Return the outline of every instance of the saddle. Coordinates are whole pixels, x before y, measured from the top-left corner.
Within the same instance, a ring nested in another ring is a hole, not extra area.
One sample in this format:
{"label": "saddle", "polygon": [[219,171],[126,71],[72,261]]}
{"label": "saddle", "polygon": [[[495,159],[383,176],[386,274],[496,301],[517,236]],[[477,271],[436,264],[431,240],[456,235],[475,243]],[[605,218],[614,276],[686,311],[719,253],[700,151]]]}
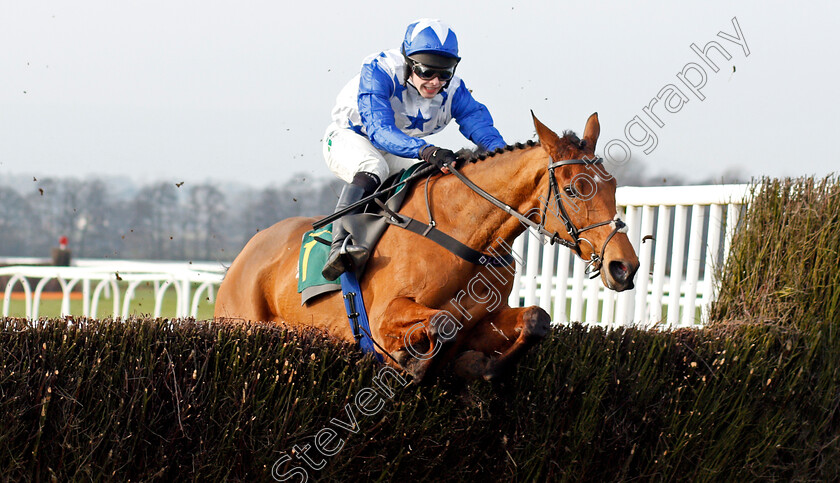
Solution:
{"label": "saddle", "polygon": [[[332,224],[320,229],[308,231],[303,235],[298,270],[298,291],[301,295],[301,304],[303,305],[323,294],[341,290],[340,280],[328,281],[320,274],[328,255],[332,238]],[[377,198],[375,202],[368,203],[363,212],[343,217],[343,223],[355,242],[369,247],[369,254],[373,253],[375,246],[388,226],[390,216],[401,208],[406,196],[408,184],[396,190],[384,203]],[[409,177],[426,163],[419,161],[418,163],[387,178],[379,189],[383,189],[394,185]],[[356,278],[361,281],[365,270],[367,258],[354,271]]]}

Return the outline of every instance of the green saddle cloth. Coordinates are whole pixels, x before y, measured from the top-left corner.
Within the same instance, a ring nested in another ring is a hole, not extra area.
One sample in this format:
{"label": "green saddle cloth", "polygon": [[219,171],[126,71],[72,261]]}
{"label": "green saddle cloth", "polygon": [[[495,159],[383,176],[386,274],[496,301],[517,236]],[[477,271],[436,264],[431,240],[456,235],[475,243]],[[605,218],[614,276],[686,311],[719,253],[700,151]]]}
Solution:
{"label": "green saddle cloth", "polygon": [[302,292],[306,289],[312,287],[330,284],[335,285],[340,285],[340,280],[330,281],[325,279],[321,273],[329,254],[330,246],[318,241],[313,237],[317,237],[332,242],[332,223],[325,227],[318,230],[311,230],[305,233],[302,239],[302,244],[300,252],[298,272],[298,293]]}

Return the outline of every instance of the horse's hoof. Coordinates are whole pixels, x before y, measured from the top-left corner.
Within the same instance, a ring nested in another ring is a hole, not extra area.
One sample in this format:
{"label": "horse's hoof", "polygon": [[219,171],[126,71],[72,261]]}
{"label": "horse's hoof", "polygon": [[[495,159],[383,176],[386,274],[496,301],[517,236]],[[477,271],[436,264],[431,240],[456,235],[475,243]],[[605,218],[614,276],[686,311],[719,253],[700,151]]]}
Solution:
{"label": "horse's hoof", "polygon": [[485,381],[493,383],[503,379],[502,375],[496,371],[488,371],[482,376]]}
{"label": "horse's hoof", "polygon": [[427,372],[429,368],[429,364],[413,358],[404,365],[405,370],[412,378],[412,383],[416,385],[421,385],[425,382],[427,382]]}
{"label": "horse's hoof", "polygon": [[521,336],[529,340],[540,340],[545,338],[550,330],[550,325],[551,319],[547,312],[543,309],[538,307],[533,307],[532,310],[527,311],[523,316],[522,320],[523,324],[523,328]]}
{"label": "horse's hoof", "polygon": [[485,381],[496,384],[507,380],[513,371],[513,367],[501,367],[497,364],[490,362],[487,367],[487,369],[482,376]]}
{"label": "horse's hoof", "polygon": [[479,379],[483,377],[487,371],[488,366],[490,359],[482,353],[477,351],[472,350],[462,353],[454,362],[454,371],[457,376],[463,379],[470,381]]}
{"label": "horse's hoof", "polygon": [[405,367],[409,360],[410,355],[405,349],[396,351],[390,353],[390,355],[397,363],[401,368]]}

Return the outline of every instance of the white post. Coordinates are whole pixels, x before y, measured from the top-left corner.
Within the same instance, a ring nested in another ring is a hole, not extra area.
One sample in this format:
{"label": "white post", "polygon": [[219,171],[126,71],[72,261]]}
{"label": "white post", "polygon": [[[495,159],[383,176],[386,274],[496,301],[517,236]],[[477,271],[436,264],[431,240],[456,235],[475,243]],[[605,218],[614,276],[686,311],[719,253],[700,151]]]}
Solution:
{"label": "white post", "polygon": [[110,291],[113,293],[112,302],[112,316],[115,318],[119,316],[120,300],[120,294],[118,281],[114,277],[109,280]]}
{"label": "white post", "polygon": [[588,294],[586,298],[586,314],[585,321],[588,323],[597,323],[599,320],[599,295],[601,282],[600,279],[590,279],[588,275],[584,281],[584,282],[587,287]]}
{"label": "white post", "polygon": [[539,263],[540,253],[542,246],[534,237],[528,238],[528,245],[526,257],[525,278],[524,282],[525,292],[524,307],[536,305],[537,284],[538,272],[540,267]]}
{"label": "white post", "polygon": [[33,302],[32,319],[37,319],[39,315],[40,306],[41,298],[42,293],[45,286],[51,279],[56,277],[43,277],[36,285],[35,291],[33,295]]}
{"label": "white post", "polygon": [[62,299],[60,312],[60,316],[65,317],[63,316],[71,315],[70,306],[70,301],[71,297],[72,289],[78,281],[78,279],[72,280],[69,283],[62,278],[58,278],[60,284],[62,289]]}
{"label": "white post", "polygon": [[91,283],[90,278],[86,277],[82,280],[82,299],[83,297],[82,305],[83,303],[82,311],[84,317],[91,317],[90,312],[90,307]]}
{"label": "white post", "polygon": [[553,320],[555,323],[570,322],[567,313],[567,291],[569,279],[569,264],[571,253],[569,249],[561,246],[558,250],[557,265],[557,275],[556,294],[554,300]]}
{"label": "white post", "polygon": [[172,283],[172,280],[167,280],[162,283],[155,281],[154,286],[154,298],[155,302],[153,314],[153,317],[157,318],[161,316],[163,297],[164,299],[166,291]]}
{"label": "white post", "polygon": [[702,286],[702,305],[703,309],[702,318],[703,322],[707,320],[712,301],[715,297],[715,277],[716,269],[719,267],[723,260],[720,254],[720,246],[723,221],[723,207],[719,204],[712,204],[710,208],[708,240],[706,251],[706,257],[704,269],[704,276]]}
{"label": "white post", "polygon": [[[633,323],[634,307],[636,289],[625,291],[617,295],[616,324],[628,325]],[[638,254],[640,225],[640,208],[632,206],[626,206],[626,222],[628,229],[627,235],[632,245]]]}
{"label": "white post", "polygon": [[670,237],[670,223],[671,207],[667,206],[660,206],[657,226],[656,237],[654,241],[655,253],[653,269],[652,293],[651,297],[650,316],[649,320],[653,323],[657,323],[661,322],[665,276],[668,257],[668,244]]}
{"label": "white post", "polygon": [[552,293],[554,293],[554,255],[556,247],[549,245],[545,245],[541,247],[543,255],[540,279],[539,306],[549,313],[552,313]]}
{"label": "white post", "polygon": [[9,317],[11,295],[15,284],[19,281],[24,290],[25,304],[25,315],[28,319],[32,317],[32,291],[28,281],[25,276],[18,274],[14,274],[10,278],[5,287],[4,294],[3,317]]}
{"label": "white post", "polygon": [[[512,290],[508,302],[510,307],[520,307],[521,288],[523,273],[523,268],[517,257],[515,257],[515,273]],[[512,248],[513,252],[519,254],[523,254],[524,244],[524,239],[528,233],[524,233],[515,239]]]}
{"label": "white post", "polygon": [[[642,240],[639,245],[638,252],[639,256],[640,266],[635,279],[635,287],[636,293],[634,322],[646,322],[648,319],[648,287],[650,278],[651,260],[651,254],[654,244],[654,240]],[[654,207],[646,205],[642,209],[641,235],[642,239],[648,235],[653,236]]]}
{"label": "white post", "polygon": [[615,311],[616,301],[616,292],[602,288],[601,292],[603,296],[603,306],[602,321],[607,324],[612,325],[616,323]]}
{"label": "white post", "polygon": [[572,295],[572,301],[569,319],[570,322],[582,322],[583,320],[582,314],[583,306],[583,285],[585,265],[577,256],[574,260]]}
{"label": "white post", "polygon": [[193,296],[192,302],[189,315],[192,317],[197,318],[198,307],[201,301],[201,297],[202,293],[206,291],[207,295],[207,299],[212,301],[214,297],[213,290],[213,282],[204,282],[198,286]]}
{"label": "white post", "polygon": [[687,206],[683,205],[676,206],[674,226],[673,251],[671,259],[670,276],[670,289],[668,303],[667,321],[669,325],[675,325],[679,323],[681,290],[682,273],[685,245],[685,233],[687,218]]}
{"label": "white post", "polygon": [[695,311],[697,300],[697,292],[699,277],[699,268],[701,261],[701,248],[704,243],[703,236],[703,231],[705,219],[705,207],[700,205],[695,205],[692,209],[692,218],[690,230],[689,251],[687,262],[686,285],[686,301],[682,318],[682,325],[687,326],[691,326],[696,322]]}
{"label": "white post", "polygon": [[134,280],[129,283],[123,301],[122,318],[127,319],[129,315],[130,303],[133,298],[136,287],[141,283],[141,280]]}
{"label": "white post", "polygon": [[182,289],[180,293],[178,293],[178,303],[179,311],[178,316],[183,318],[188,317],[189,306],[191,289],[191,282],[187,279],[183,279],[181,283]]}

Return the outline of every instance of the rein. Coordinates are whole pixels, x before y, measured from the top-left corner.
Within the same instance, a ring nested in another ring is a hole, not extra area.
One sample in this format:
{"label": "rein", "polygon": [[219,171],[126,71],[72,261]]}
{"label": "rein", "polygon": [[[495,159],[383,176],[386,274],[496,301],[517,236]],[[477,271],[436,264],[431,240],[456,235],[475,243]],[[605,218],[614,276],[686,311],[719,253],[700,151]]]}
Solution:
{"label": "rein", "polygon": [[[627,227],[617,214],[612,220],[595,223],[582,228],[577,228],[570,218],[562,200],[562,193],[557,182],[554,170],[559,167],[570,165],[593,165],[603,163],[602,157],[591,161],[584,159],[572,159],[555,162],[549,156],[549,164],[547,168],[549,175],[549,183],[548,196],[543,205],[540,224],[535,223],[527,217],[488,193],[470,180],[451,165],[447,165],[448,169],[463,183],[473,191],[497,207],[501,209],[518,220],[524,225],[542,235],[548,236],[552,244],[557,243],[573,250],[582,258],[581,242],[586,242],[592,249],[592,255],[586,263],[585,274],[593,274],[590,278],[596,278],[600,273],[607,245],[617,233],[627,233]],[[557,213],[563,222],[567,232],[573,241],[564,240],[557,232],[551,233],[545,227],[547,216],[549,201],[553,197],[557,207]],[[607,224],[614,228],[605,241],[599,254],[594,245],[587,239],[580,235],[587,231]]]}

